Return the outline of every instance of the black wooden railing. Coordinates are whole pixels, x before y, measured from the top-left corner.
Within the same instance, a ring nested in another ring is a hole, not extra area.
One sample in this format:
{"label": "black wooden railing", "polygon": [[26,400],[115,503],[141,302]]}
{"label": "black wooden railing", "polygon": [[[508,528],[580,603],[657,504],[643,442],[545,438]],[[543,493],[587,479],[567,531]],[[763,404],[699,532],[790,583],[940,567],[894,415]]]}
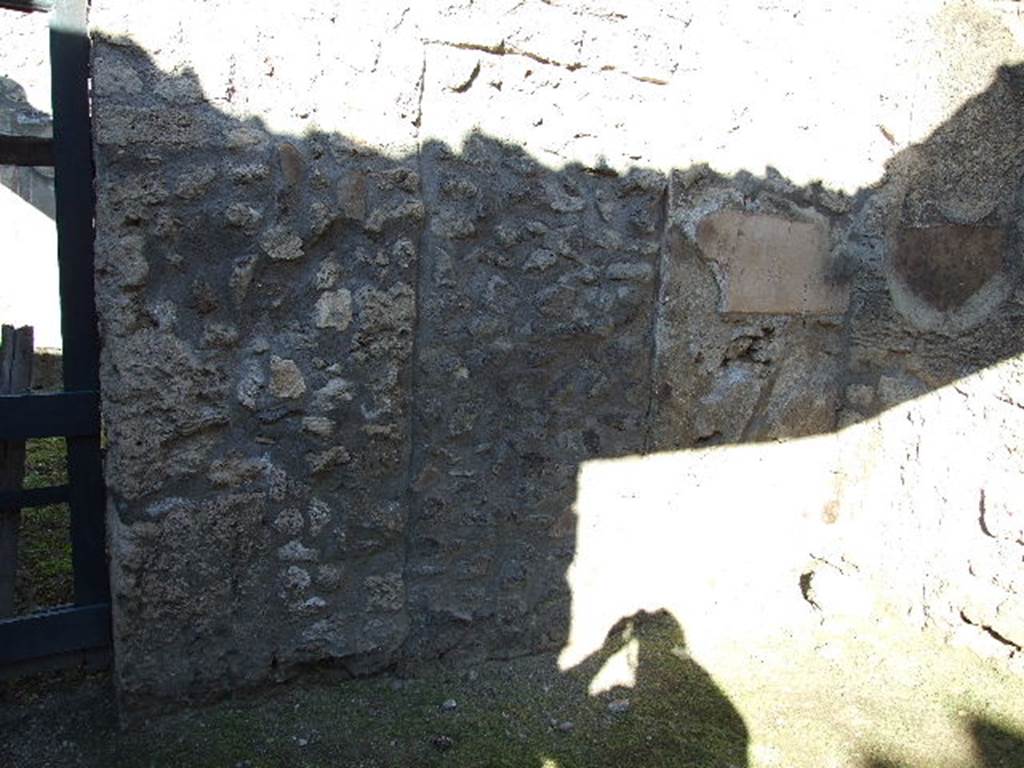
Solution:
{"label": "black wooden railing", "polygon": [[101,461],[98,356],[99,349],[93,281],[94,201],[88,82],[90,47],[86,26],[87,0],[0,0],[0,8],[26,12],[52,12],[50,38],[53,120],[53,140],[0,136],[0,164],[54,166],[63,346],[64,391],[56,394],[0,396],[0,440],[19,440],[63,435],[67,445],[68,484],[62,486],[0,492],[0,507],[23,508],[65,502],[69,505],[75,604],[0,621],[0,665],[17,665],[41,659],[78,663],[84,653],[110,647],[110,594],[104,530],[105,498]]}

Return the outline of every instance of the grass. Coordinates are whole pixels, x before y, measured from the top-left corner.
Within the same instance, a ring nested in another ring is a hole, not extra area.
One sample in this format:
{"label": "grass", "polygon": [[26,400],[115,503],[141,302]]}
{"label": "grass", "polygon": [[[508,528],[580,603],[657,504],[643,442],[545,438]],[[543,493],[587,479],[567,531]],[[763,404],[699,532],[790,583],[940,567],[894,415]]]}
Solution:
{"label": "grass", "polygon": [[[495,768],[526,766],[683,766],[729,768],[745,766],[747,731],[740,716],[707,674],[680,651],[673,621],[657,616],[639,630],[631,624],[612,634],[606,647],[574,672],[560,672],[552,656],[537,656],[506,662],[486,662],[461,671],[437,667],[407,680],[389,676],[337,682],[322,680],[289,685],[257,697],[139,723],[120,733],[112,725],[79,727],[73,743],[86,764],[135,768],[178,765],[265,768],[273,766],[488,766]],[[590,696],[587,687],[597,669],[632,640],[639,652],[636,685]]]}
{"label": "grass", "polygon": [[[84,765],[117,768],[271,768],[300,767],[423,768],[449,766],[491,768],[1020,768],[1024,765],[1024,676],[918,631],[880,626],[832,633],[820,628],[807,636],[769,641],[749,637],[705,661],[689,657],[675,621],[659,613],[619,625],[599,651],[573,670],[559,670],[553,655],[421,669],[414,676],[337,680],[323,673],[213,705],[149,719],[136,717],[125,730],[117,727],[108,678],[98,677],[0,699],[0,734],[9,734],[8,766]],[[599,670],[627,655],[634,680],[595,694],[589,689]]]}
{"label": "grass", "polygon": [[[19,538],[19,559],[15,590],[16,613],[23,614],[71,602],[73,598],[73,579],[68,506],[61,504],[22,510]],[[63,437],[27,440],[24,488],[38,488],[67,483],[65,443]]]}

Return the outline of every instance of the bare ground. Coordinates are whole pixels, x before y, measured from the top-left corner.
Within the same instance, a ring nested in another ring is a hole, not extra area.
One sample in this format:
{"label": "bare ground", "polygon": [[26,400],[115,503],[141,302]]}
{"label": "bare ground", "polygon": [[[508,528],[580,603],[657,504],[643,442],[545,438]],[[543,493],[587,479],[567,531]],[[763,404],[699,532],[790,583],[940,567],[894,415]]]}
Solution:
{"label": "bare ground", "polygon": [[[889,625],[820,627],[802,636],[725,643],[708,658],[692,659],[671,621],[657,614],[618,626],[602,649],[574,670],[561,671],[552,655],[486,662],[456,669],[428,668],[409,674],[346,681],[311,672],[290,683],[211,706],[148,719],[136,716],[126,728],[118,727],[109,675],[60,674],[4,684],[0,698],[0,762],[7,766],[227,766],[383,766],[710,766],[730,768],[1022,768],[1024,761],[1024,675],[1014,661],[992,661],[923,633]],[[591,691],[601,669],[631,675],[603,692]]]}

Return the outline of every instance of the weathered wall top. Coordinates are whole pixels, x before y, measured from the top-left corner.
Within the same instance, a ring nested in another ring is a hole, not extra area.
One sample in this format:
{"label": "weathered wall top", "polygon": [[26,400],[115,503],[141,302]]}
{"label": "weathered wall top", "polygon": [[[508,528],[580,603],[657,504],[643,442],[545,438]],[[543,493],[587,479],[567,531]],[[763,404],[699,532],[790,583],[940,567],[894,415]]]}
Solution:
{"label": "weathered wall top", "polygon": [[447,0],[322,3],[315,8],[222,0],[145,8],[127,3],[95,3],[93,22],[108,35],[125,35],[149,53],[161,72],[195,71],[204,99],[234,118],[259,117],[274,133],[300,134],[312,128],[343,135],[393,155],[415,148],[417,140],[438,139],[456,150],[473,129],[523,148],[547,167],[606,164],[622,172],[633,165],[668,170],[706,162],[721,173],[763,173],[769,166],[800,186],[817,181],[849,193],[880,180],[890,157],[929,136],[970,97],[986,89],[997,66],[1010,62],[1017,46],[1015,10],[1004,3],[969,0],[814,2],[787,0],[753,12],[744,0],[714,3],[641,0],[624,11],[618,4],[592,1]]}

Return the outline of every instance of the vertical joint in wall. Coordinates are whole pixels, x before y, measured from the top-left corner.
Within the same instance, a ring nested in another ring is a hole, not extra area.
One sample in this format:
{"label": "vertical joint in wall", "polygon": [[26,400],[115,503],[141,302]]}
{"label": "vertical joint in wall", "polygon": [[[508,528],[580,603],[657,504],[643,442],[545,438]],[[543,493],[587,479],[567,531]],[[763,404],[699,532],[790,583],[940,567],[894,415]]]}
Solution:
{"label": "vertical joint in wall", "polygon": [[[413,517],[412,510],[415,500],[412,488],[416,473],[418,454],[417,449],[417,396],[420,341],[424,274],[423,262],[430,220],[430,208],[426,200],[425,169],[422,124],[427,58],[426,45],[421,45],[423,58],[418,85],[417,112],[414,124],[416,131],[416,166],[419,182],[419,196],[423,202],[424,212],[417,238],[414,283],[414,312],[413,316],[408,398],[408,438],[405,487],[404,491],[406,532],[402,556],[402,581],[407,584],[410,540],[409,529]],[[406,586],[406,613],[409,614],[409,592]]]}
{"label": "vertical joint in wall", "polygon": [[662,287],[664,270],[664,261],[672,256],[669,252],[669,215],[671,175],[666,180],[661,196],[657,230],[659,235],[660,244],[652,287],[650,323],[648,331],[649,356],[647,373],[648,383],[648,397],[644,421],[643,454],[650,453],[652,449],[655,409],[657,362],[658,353],[657,338],[662,302]]}

